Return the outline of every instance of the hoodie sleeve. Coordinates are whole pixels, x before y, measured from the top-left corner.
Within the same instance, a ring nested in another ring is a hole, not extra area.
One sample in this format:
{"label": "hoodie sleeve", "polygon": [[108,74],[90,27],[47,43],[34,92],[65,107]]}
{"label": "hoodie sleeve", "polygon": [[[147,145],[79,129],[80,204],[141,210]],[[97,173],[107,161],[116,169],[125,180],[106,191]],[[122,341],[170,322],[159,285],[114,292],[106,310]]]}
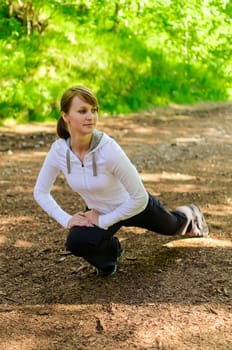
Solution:
{"label": "hoodie sleeve", "polygon": [[60,207],[51,194],[51,189],[60,171],[59,162],[56,147],[56,141],[52,146],[46,157],[38,176],[34,189],[34,197],[36,201],[47,214],[53,218],[60,224],[65,228],[67,228],[68,222],[72,216],[66,212]]}
{"label": "hoodie sleeve", "polygon": [[111,147],[108,153],[108,165],[110,170],[114,175],[122,184],[129,195],[127,200],[120,205],[112,211],[106,214],[99,215],[99,227],[106,229],[110,226],[119,221],[127,219],[139,213],[145,209],[148,202],[148,194],[136,169],[120,146],[113,140],[112,141]]}

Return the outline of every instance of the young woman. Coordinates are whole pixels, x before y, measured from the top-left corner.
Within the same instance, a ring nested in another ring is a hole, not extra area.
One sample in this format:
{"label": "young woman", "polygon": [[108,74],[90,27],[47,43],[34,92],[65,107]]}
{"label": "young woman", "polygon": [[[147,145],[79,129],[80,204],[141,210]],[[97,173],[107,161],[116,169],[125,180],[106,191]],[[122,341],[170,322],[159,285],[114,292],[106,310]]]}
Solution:
{"label": "young woman", "polygon": [[[193,204],[177,208],[171,212],[162,206],[159,201],[146,191],[137,171],[117,142],[106,134],[96,130],[96,126],[98,115],[98,102],[96,97],[88,88],[81,86],[75,86],[65,91],[61,99],[61,115],[57,125],[57,131],[59,138],[53,143],[41,169],[34,190],[34,198],[43,209],[60,224],[69,231],[66,243],[67,249],[76,256],[82,257],[96,268],[98,274],[102,276],[113,275],[117,270],[117,261],[122,255],[124,251],[118,239],[113,235],[123,226],[135,226],[144,228],[163,235],[204,236],[208,235],[208,228],[203,215],[197,206]],[[73,191],[78,192],[86,204],[86,211],[80,211],[73,215],[64,211],[53,198],[50,193],[53,184],[60,171],[62,172]]]}

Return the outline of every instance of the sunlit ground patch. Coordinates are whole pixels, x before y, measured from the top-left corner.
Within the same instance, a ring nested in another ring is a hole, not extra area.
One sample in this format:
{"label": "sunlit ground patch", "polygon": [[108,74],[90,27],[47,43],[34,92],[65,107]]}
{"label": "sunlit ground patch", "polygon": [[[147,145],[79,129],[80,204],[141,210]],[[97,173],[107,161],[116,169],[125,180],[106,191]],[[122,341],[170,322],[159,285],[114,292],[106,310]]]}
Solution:
{"label": "sunlit ground patch", "polygon": [[188,247],[207,247],[218,248],[232,248],[232,242],[229,240],[222,240],[211,238],[197,238],[193,237],[195,238],[180,239],[169,242],[166,244],[163,245],[169,248]]}
{"label": "sunlit ground patch", "polygon": [[14,242],[14,247],[21,248],[30,248],[35,246],[34,243],[28,241],[17,239],[15,243]]}
{"label": "sunlit ground patch", "polygon": [[0,246],[2,244],[6,244],[7,240],[8,240],[6,236],[2,235],[0,235]]}

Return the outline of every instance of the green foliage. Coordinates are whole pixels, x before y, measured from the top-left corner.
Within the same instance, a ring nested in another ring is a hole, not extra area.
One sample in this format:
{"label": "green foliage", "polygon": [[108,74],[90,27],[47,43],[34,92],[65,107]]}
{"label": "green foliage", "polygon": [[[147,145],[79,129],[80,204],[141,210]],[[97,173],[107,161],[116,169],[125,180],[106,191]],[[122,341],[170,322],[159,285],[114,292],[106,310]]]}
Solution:
{"label": "green foliage", "polygon": [[171,103],[191,103],[203,101],[217,101],[228,100],[231,96],[231,46],[230,35],[232,6],[230,1],[216,0],[193,1],[181,0],[78,0],[50,0],[20,1],[0,0],[0,85],[1,89],[0,104],[0,119],[13,118],[19,121],[45,120],[59,117],[59,99],[64,90],[73,84],[85,84],[96,92],[103,111],[111,113],[127,112],[150,109],[157,105],[165,105]]}

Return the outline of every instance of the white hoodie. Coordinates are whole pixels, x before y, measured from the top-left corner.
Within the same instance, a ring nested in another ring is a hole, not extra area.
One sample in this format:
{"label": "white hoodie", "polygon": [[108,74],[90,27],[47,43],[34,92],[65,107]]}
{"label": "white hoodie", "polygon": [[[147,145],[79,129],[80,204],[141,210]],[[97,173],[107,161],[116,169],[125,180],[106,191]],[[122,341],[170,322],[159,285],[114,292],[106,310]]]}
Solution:
{"label": "white hoodie", "polygon": [[34,198],[43,209],[52,217],[65,228],[67,228],[68,222],[72,216],[63,210],[54,199],[50,192],[53,184],[61,170],[73,191],[78,192],[83,199],[89,209],[95,209],[100,213],[99,218],[99,227],[105,229],[117,222],[131,217],[143,211],[147,205],[148,201],[148,194],[142,182],[136,169],[132,164],[124,152],[114,139],[103,133],[99,143],[89,152],[85,156],[83,162],[72,152],[69,146],[69,140],[59,139],[53,143],[40,171],[34,190]]}

